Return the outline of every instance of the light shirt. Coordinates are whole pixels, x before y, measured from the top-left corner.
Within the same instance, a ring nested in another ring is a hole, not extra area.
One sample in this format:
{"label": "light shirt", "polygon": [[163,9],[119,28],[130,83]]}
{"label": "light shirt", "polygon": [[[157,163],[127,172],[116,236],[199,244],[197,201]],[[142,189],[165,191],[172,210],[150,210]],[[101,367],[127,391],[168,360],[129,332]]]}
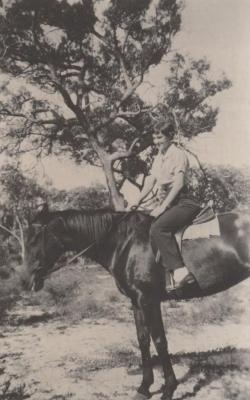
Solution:
{"label": "light shirt", "polygon": [[155,158],[152,165],[151,171],[151,175],[156,178],[156,183],[153,189],[153,193],[150,193],[145,200],[144,208],[152,209],[161,204],[165,199],[172,188],[175,181],[176,176],[180,173],[184,173],[184,186],[187,179],[187,175],[189,164],[188,158],[184,150],[178,147],[172,143],[165,153],[159,152]]}

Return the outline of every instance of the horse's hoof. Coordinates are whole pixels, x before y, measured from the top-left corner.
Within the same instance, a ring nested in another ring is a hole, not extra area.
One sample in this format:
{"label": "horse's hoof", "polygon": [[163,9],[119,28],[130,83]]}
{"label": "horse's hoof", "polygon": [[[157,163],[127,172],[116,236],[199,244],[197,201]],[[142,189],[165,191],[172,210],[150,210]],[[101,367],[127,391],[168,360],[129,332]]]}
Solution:
{"label": "horse's hoof", "polygon": [[174,396],[166,393],[161,396],[161,400],[172,400],[173,397]]}
{"label": "horse's hoof", "polygon": [[150,392],[148,390],[148,394],[144,394],[139,392],[136,393],[132,400],[144,400],[148,399],[152,396]]}
{"label": "horse's hoof", "polygon": [[164,384],[161,389],[161,390],[163,393],[161,397],[161,400],[172,400],[173,396],[174,393],[178,385],[177,381],[170,387],[169,385],[165,386]]}
{"label": "horse's hoof", "polygon": [[135,397],[135,399],[133,400],[143,400],[148,399],[152,397],[152,395],[148,389],[141,387],[139,388],[138,388],[137,392],[137,396],[138,396],[140,397]]}

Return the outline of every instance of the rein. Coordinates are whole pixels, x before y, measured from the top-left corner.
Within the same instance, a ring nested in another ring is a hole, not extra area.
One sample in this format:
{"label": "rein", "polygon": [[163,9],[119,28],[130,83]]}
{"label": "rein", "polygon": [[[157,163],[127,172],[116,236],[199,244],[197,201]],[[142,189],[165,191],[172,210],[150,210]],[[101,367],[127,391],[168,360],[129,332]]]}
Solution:
{"label": "rein", "polygon": [[99,242],[96,241],[94,242],[93,242],[87,247],[78,253],[70,259],[68,261],[69,264],[73,262],[76,259],[84,254],[91,248]]}

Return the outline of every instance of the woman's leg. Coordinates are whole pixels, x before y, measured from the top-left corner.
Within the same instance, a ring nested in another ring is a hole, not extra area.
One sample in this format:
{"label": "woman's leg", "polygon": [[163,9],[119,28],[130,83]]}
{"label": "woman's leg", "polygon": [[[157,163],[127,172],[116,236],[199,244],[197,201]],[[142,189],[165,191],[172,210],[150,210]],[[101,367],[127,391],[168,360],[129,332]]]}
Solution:
{"label": "woman's leg", "polygon": [[178,247],[174,235],[174,233],[183,227],[190,224],[200,210],[199,206],[187,200],[181,200],[179,203],[168,209],[155,220],[152,224],[150,232],[150,238],[153,247],[159,249],[161,256],[161,264],[165,267],[168,272],[173,271],[184,266],[184,264]]}

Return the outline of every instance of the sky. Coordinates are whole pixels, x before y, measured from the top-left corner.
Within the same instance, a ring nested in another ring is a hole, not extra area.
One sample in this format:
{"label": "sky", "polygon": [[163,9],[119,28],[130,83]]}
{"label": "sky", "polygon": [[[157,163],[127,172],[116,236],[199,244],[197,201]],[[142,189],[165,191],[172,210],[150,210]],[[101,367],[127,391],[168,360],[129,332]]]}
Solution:
{"label": "sky", "polygon": [[[202,135],[191,143],[190,147],[197,152],[202,163],[229,164],[240,167],[246,165],[250,166],[250,159],[249,155],[250,149],[250,121],[249,117],[250,93],[250,0],[186,0],[182,16],[182,28],[174,40],[172,49],[195,58],[205,57],[211,64],[211,73],[213,78],[220,78],[223,72],[232,82],[233,87],[216,96],[213,103],[220,108],[217,124],[212,133]],[[57,188],[68,188],[83,185],[89,185],[97,181],[105,182],[101,171],[88,167],[80,166],[76,167],[69,161],[49,160],[44,161],[44,172],[48,173]],[[153,83],[161,87],[166,67],[162,64],[150,78]]]}
{"label": "sky", "polygon": [[237,166],[250,165],[249,153],[250,149],[250,121],[249,117],[250,105],[250,23],[250,0],[188,0],[183,15],[183,29],[176,41],[176,47],[180,47],[194,57],[205,56],[211,62],[215,76],[222,71],[232,82],[233,86],[215,98],[215,104],[219,106],[220,112],[217,125],[214,129],[213,134],[209,134],[199,140],[194,147],[198,148],[200,157],[207,162],[232,164]]}

